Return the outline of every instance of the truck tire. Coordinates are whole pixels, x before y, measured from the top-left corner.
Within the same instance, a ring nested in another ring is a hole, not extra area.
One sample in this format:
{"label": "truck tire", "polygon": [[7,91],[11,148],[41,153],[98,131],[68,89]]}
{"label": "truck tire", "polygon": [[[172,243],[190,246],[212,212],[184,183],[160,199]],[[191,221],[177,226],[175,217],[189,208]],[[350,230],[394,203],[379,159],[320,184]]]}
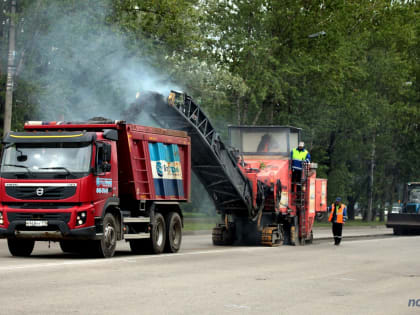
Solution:
{"label": "truck tire", "polygon": [[159,254],[163,252],[165,248],[166,238],[166,227],[164,217],[158,212],[156,212],[154,216],[154,220],[151,231],[151,238],[150,236],[151,246],[152,252],[155,254]]}
{"label": "truck tire", "polygon": [[108,258],[112,257],[115,253],[117,238],[117,226],[116,221],[114,217],[111,213],[106,213],[103,220],[103,235],[101,240],[97,241],[92,241],[91,246],[92,252],[91,252],[95,257]]}
{"label": "truck tire", "polygon": [[166,239],[165,252],[174,253],[178,252],[181,246],[182,240],[182,223],[181,218],[179,214],[175,212],[171,212],[166,215],[165,214],[166,232]]}
{"label": "truck tire", "polygon": [[13,239],[8,239],[8,245],[9,251],[13,256],[24,257],[30,256],[32,252],[34,247],[35,241],[31,240]]}

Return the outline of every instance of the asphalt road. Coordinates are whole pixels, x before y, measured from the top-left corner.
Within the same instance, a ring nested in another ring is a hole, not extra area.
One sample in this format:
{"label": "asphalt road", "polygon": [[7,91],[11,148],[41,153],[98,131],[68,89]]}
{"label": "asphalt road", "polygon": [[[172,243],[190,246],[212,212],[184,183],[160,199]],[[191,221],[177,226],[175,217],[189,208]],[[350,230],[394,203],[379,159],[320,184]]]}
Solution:
{"label": "asphalt road", "polygon": [[0,240],[0,314],[225,314],[358,314],[415,314],[420,312],[420,306],[408,307],[409,299],[420,299],[420,237],[398,237],[368,238],[364,240],[345,240],[340,247],[333,246],[331,241],[315,241],[314,245],[299,247],[284,246],[275,248],[257,247],[215,247],[211,245],[209,235],[185,235],[182,250],[177,254],[135,256],[130,254],[127,244],[120,243],[116,257],[109,259],[87,259],[62,253],[56,244],[38,243],[32,256],[28,258],[14,258],[9,255],[5,240]]}

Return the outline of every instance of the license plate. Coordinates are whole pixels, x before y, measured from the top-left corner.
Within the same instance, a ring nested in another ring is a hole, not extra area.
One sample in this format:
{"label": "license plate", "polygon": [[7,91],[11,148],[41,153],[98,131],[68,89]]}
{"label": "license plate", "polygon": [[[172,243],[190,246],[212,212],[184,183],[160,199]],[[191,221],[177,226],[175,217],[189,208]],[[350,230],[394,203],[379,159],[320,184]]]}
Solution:
{"label": "license plate", "polygon": [[48,221],[44,220],[27,220],[26,222],[26,226],[29,227],[44,227],[48,226]]}

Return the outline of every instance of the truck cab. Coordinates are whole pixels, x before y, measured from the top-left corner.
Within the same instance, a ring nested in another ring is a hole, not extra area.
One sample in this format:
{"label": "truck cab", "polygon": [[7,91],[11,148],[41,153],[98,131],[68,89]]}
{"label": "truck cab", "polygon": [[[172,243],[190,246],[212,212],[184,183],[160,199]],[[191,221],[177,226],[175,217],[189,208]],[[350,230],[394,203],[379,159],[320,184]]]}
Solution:
{"label": "truck cab", "polygon": [[418,182],[409,182],[411,183],[407,183],[405,191],[404,202],[402,210],[402,213],[407,213],[420,214],[420,183]]}
{"label": "truck cab", "polygon": [[234,126],[232,125],[228,127],[229,133],[230,145],[238,149],[246,156],[258,156],[273,160],[274,158],[278,159],[280,157],[284,159],[289,159],[291,150],[297,147],[300,137],[301,129],[299,128],[287,126]]}
{"label": "truck cab", "polygon": [[[117,165],[117,159],[115,143],[104,138],[102,132],[78,132],[10,132],[4,140],[4,149],[2,157],[1,170],[2,206],[4,212],[8,213],[3,223],[8,226],[8,230],[0,232],[35,236],[36,233],[26,233],[33,227],[42,227],[47,224],[50,230],[47,237],[51,237],[59,231],[63,234],[76,237],[88,237],[95,232],[94,219],[98,211],[107,199],[118,196]],[[58,207],[54,220],[48,220],[50,216],[46,213],[40,213],[40,209],[47,209],[56,206]],[[15,232],[18,227],[24,228]],[[42,238],[42,233],[36,237]],[[110,153],[114,148],[114,154]]]}

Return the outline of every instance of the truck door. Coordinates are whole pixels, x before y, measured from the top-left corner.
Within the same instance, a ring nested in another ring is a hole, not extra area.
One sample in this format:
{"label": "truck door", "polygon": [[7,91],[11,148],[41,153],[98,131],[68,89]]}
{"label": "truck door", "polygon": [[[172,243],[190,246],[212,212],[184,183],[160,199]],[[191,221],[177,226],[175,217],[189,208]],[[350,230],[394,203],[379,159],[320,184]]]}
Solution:
{"label": "truck door", "polygon": [[117,175],[118,177],[117,168],[117,164],[116,147],[115,142],[108,143],[106,142],[99,142],[99,140],[96,144],[96,161],[95,165],[96,183],[96,189],[97,199],[109,199],[107,198],[118,196],[118,190]]}

